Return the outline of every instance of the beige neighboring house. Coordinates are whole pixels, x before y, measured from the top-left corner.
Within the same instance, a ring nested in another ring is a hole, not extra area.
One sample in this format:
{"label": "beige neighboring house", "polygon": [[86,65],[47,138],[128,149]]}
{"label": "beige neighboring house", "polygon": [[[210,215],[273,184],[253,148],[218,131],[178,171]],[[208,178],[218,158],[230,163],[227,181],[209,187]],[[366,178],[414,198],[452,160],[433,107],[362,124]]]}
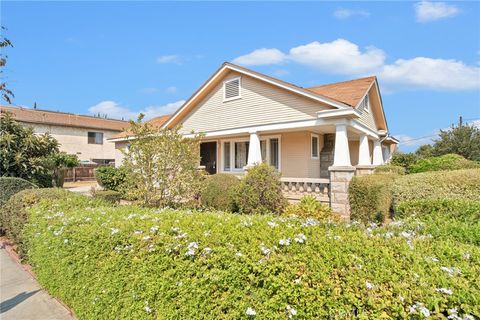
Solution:
{"label": "beige neighboring house", "polygon": [[[390,136],[383,108],[378,82],[375,76],[307,88],[303,88],[230,63],[224,63],[173,115],[155,119],[158,125],[170,128],[181,124],[184,135],[189,136],[192,132],[205,134],[201,146],[201,164],[211,174],[220,172],[243,175],[250,166],[263,161],[278,169],[282,175],[282,186],[288,198],[295,200],[306,194],[312,194],[322,201],[328,202],[334,210],[348,216],[348,183],[353,176],[371,173],[375,167],[388,161],[398,142],[395,138]],[[128,146],[128,137],[119,135],[111,139],[119,150]]]}
{"label": "beige neighboring house", "polygon": [[115,156],[115,146],[107,140],[123,131],[123,129],[129,126],[129,122],[125,121],[89,116],[35,109],[14,107],[0,106],[1,115],[7,112],[12,113],[16,121],[26,126],[32,127],[36,134],[50,133],[60,143],[60,150],[70,154],[76,154],[82,162],[94,162],[100,164],[110,164],[114,162]]}

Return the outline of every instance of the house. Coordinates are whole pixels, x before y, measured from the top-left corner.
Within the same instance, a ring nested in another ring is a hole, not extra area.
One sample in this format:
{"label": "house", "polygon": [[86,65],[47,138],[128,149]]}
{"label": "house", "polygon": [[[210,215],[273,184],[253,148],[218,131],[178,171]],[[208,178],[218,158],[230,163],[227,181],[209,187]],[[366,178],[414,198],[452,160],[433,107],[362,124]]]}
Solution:
{"label": "house", "polygon": [[76,154],[82,162],[94,162],[100,164],[109,164],[114,162],[115,156],[115,145],[106,140],[121,132],[130,124],[126,121],[118,120],[53,111],[15,107],[0,106],[1,115],[7,112],[12,113],[16,121],[26,126],[32,127],[36,134],[50,133],[59,142],[60,150],[70,154]]}
{"label": "house", "polygon": [[[335,211],[348,215],[348,183],[353,176],[371,173],[376,166],[388,161],[398,142],[394,137],[390,137],[377,79],[374,76],[308,88],[303,88],[263,74],[229,63],[224,63],[173,115],[156,119],[158,125],[168,128],[180,125],[182,133],[188,136],[193,132],[205,134],[200,147],[201,163],[210,174],[221,172],[242,175],[251,166],[257,163],[266,162],[280,171],[282,175],[282,183],[286,196],[296,200],[305,194],[312,194],[322,201],[329,202]],[[129,145],[126,137],[118,136],[110,140],[116,143],[118,150]]]}

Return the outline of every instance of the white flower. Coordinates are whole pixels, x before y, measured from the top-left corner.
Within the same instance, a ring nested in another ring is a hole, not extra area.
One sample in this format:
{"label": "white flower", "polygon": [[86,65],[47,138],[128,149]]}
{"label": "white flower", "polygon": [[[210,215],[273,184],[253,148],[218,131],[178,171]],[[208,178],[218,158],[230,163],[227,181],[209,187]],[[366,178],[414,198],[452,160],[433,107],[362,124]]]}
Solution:
{"label": "white flower", "polygon": [[436,288],[436,291],[442,293],[449,295],[450,295],[454,292],[450,289],[444,288]]}
{"label": "white flower", "polygon": [[187,252],[185,254],[186,256],[190,256],[192,257],[196,255],[195,250],[198,249],[198,243],[196,242],[190,242],[187,248]]}
{"label": "white flower", "polygon": [[390,232],[386,232],[384,236],[386,237],[384,238],[392,238],[394,235],[394,233],[389,231]]}
{"label": "white flower", "polygon": [[421,314],[425,317],[429,317],[430,315],[430,311],[426,308],[423,306],[421,306],[418,308]]}
{"label": "white flower", "polygon": [[266,247],[262,244],[260,247],[260,249],[263,254],[268,256],[271,252],[271,250],[270,249]]}
{"label": "white flower", "polygon": [[470,258],[471,257],[469,252],[464,252],[466,253],[462,253],[464,254],[462,255],[464,259],[469,260]]}
{"label": "white flower", "polygon": [[288,318],[290,319],[297,315],[297,311],[289,305],[288,304],[286,308],[287,310]]}
{"label": "white flower", "polygon": [[399,298],[400,301],[403,302],[405,301],[403,300],[405,300],[403,296],[400,295]]}
{"label": "white flower", "polygon": [[160,226],[154,225],[156,226],[152,226],[150,229],[150,233],[156,233],[158,231],[159,227]]}
{"label": "white flower", "polygon": [[205,247],[203,250],[204,254],[210,254],[212,251],[212,249],[208,247]]}
{"label": "white flower", "polygon": [[294,241],[298,243],[303,243],[305,242],[307,238],[306,237],[303,233],[299,233],[301,234],[297,234],[294,238]]}
{"label": "white flower", "polygon": [[58,230],[53,232],[54,235],[56,236],[60,235],[63,231],[63,227],[62,227]]}
{"label": "white flower", "polygon": [[251,221],[243,220],[242,220],[240,224],[245,227],[251,227],[253,224]]}
{"label": "white flower", "polygon": [[403,231],[400,233],[400,237],[401,236],[408,239],[413,237],[414,236],[414,232],[412,231]]}
{"label": "white flower", "polygon": [[235,256],[240,257],[244,256],[243,255],[241,252],[237,252],[236,251]]}
{"label": "white flower", "polygon": [[64,244],[66,244],[70,241],[68,239],[64,239]]}
{"label": "white flower", "polygon": [[147,241],[151,239],[151,237],[149,236],[144,236],[142,239],[142,240]]}
{"label": "white flower", "polygon": [[453,267],[447,268],[449,267],[441,267],[441,270],[448,273],[451,277],[452,276],[458,273],[459,274],[460,272],[461,274],[460,269],[457,269]]}
{"label": "white flower", "polygon": [[267,221],[268,226],[271,226],[269,227],[274,228],[278,226],[278,224],[273,221],[269,221],[268,223]]}
{"label": "white flower", "polygon": [[118,233],[119,231],[119,229],[115,228],[111,228],[111,233],[112,235]]}
{"label": "white flower", "polygon": [[249,307],[248,307],[246,311],[246,314],[249,316],[254,317],[256,316],[256,312],[253,308]]}
{"label": "white flower", "polygon": [[285,238],[287,239],[280,239],[279,241],[279,245],[282,246],[289,246],[291,241],[291,239],[289,238]]}
{"label": "white flower", "polygon": [[141,230],[135,230],[134,233],[134,234],[138,235],[136,234],[141,234],[144,232]]}
{"label": "white flower", "polygon": [[151,313],[152,311],[152,310],[148,305],[148,301],[145,301],[145,306],[144,308],[147,313]]}
{"label": "white flower", "polygon": [[409,313],[416,313],[417,309],[424,317],[429,317],[430,315],[430,311],[426,308],[424,307],[422,303],[416,302],[415,305],[409,306]]}
{"label": "white flower", "polygon": [[434,262],[438,262],[439,260],[435,257],[426,257],[425,260]]}
{"label": "white flower", "polygon": [[307,218],[305,222],[302,224],[302,228],[303,227],[315,226],[319,224],[318,220],[317,220],[313,218]]}
{"label": "white flower", "polygon": [[368,281],[366,281],[365,284],[366,288],[369,289],[369,290],[374,288],[374,285]]}

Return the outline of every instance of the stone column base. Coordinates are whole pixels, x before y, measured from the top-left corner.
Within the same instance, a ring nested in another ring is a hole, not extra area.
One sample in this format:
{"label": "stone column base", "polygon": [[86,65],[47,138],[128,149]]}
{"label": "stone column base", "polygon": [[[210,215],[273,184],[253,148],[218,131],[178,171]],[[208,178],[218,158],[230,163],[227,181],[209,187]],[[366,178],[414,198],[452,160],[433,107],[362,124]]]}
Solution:
{"label": "stone column base", "polygon": [[356,168],[355,175],[358,176],[362,176],[372,174],[377,166],[371,165],[358,165],[354,168]]}
{"label": "stone column base", "polygon": [[330,203],[331,207],[334,212],[339,214],[346,220],[350,220],[350,208],[348,198],[348,190],[350,181],[354,177],[356,168],[351,166],[345,167],[332,166],[329,167],[330,177]]}

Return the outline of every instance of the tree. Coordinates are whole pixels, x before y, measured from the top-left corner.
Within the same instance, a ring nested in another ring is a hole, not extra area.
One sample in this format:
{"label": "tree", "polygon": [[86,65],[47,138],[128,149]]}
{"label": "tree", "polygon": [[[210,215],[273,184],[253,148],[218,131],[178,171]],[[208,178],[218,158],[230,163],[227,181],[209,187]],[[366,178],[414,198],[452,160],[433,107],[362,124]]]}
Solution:
{"label": "tree", "polygon": [[428,144],[427,144],[419,147],[415,152],[415,153],[418,157],[422,159],[434,156],[434,149],[432,145]]}
{"label": "tree", "polygon": [[480,161],[480,129],[474,125],[463,124],[462,117],[460,117],[458,125],[452,125],[450,129],[440,131],[438,140],[434,140],[433,151],[434,155],[439,156],[453,153],[458,154],[469,160]]}
{"label": "tree", "polygon": [[124,150],[124,166],[127,173],[127,183],[129,187],[128,195],[138,200],[143,206],[158,207],[173,206],[183,202],[195,199],[199,192],[202,174],[197,169],[200,161],[199,144],[199,136],[185,138],[179,131],[178,127],[171,129],[163,129],[155,127],[148,123],[141,123],[144,115],[140,115],[137,122],[131,121],[130,134],[135,139],[131,141],[128,150]]}
{"label": "tree", "polygon": [[[5,48],[10,47],[14,47],[13,46],[10,40],[6,38],[2,35],[0,38],[0,75],[2,79],[4,79],[3,75],[5,66],[6,66],[8,56],[4,54],[3,53],[5,49]],[[14,96],[13,92],[9,89],[8,90],[6,82],[2,80],[0,83],[0,93],[3,99],[9,104],[11,104],[11,100]],[[6,28],[2,26],[1,25],[0,29],[2,33],[5,32]]]}
{"label": "tree", "polygon": [[63,187],[66,168],[71,168],[75,167],[79,165],[79,160],[77,155],[73,155],[62,152],[53,153],[43,158],[43,166],[47,174],[52,177],[52,186],[57,187]]}

